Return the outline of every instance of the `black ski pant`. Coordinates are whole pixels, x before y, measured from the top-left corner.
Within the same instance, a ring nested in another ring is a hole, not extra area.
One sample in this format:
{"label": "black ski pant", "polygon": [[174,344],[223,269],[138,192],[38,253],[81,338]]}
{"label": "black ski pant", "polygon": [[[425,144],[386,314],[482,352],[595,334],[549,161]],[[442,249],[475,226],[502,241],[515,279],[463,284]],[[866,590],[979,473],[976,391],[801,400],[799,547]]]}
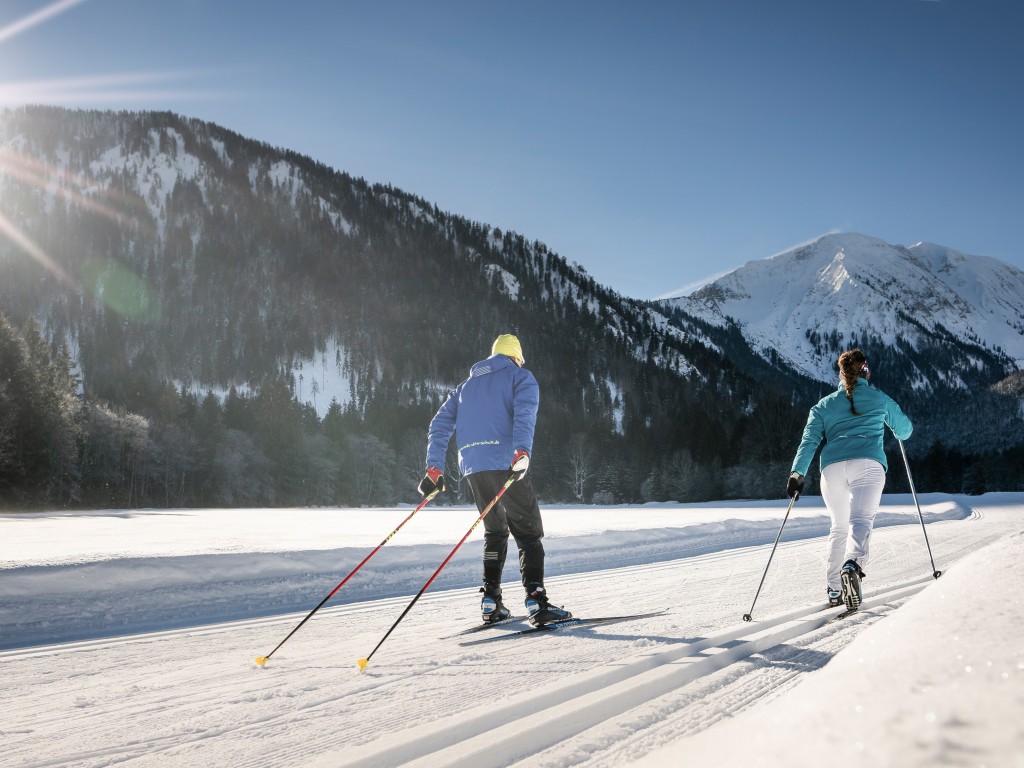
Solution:
{"label": "black ski pant", "polygon": [[[512,484],[483,520],[484,529],[483,577],[485,590],[490,594],[500,596],[500,586],[507,553],[508,538],[511,532],[519,551],[519,563],[523,586],[544,584],[544,550],[541,540],[544,534],[539,504],[529,479],[525,477]],[[489,470],[473,473],[467,477],[477,507],[480,512],[493,500],[509,477],[509,470]]]}

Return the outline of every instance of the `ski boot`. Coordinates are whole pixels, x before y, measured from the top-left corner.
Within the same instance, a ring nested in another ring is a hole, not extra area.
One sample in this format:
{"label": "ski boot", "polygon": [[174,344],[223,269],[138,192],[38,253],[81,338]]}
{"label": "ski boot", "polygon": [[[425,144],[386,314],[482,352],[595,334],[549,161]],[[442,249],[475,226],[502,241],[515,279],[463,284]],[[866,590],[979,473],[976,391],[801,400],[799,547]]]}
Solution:
{"label": "ski boot", "polygon": [[481,609],[482,621],[485,623],[494,623],[509,618],[511,614],[509,610],[503,605],[500,588],[496,589],[486,586],[479,589],[484,595],[481,601]]}
{"label": "ski boot", "polygon": [[842,591],[838,589],[834,589],[828,586],[826,589],[829,607],[835,607],[843,605]]}
{"label": "ski boot", "polygon": [[527,587],[527,595],[525,601],[525,605],[530,621],[535,625],[540,625],[555,621],[572,618],[571,612],[551,605],[548,599],[545,588],[538,584],[532,584]]}
{"label": "ski boot", "polygon": [[857,611],[862,603],[861,585],[860,580],[866,576],[854,559],[845,562],[841,571],[842,599],[848,611]]}

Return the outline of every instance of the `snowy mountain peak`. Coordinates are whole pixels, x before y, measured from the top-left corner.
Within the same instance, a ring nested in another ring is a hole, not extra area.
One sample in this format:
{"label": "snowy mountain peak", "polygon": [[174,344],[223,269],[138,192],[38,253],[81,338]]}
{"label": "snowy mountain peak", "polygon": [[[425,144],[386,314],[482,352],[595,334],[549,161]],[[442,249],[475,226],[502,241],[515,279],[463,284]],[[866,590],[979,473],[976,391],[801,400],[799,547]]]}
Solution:
{"label": "snowy mountain peak", "polygon": [[[1024,366],[1024,272],[993,258],[969,255],[951,248],[922,241],[908,248],[859,233],[832,234],[766,259],[751,262],[693,293],[690,297],[672,300],[687,312],[721,322],[731,317],[754,348],[765,355],[772,350],[801,372],[821,381],[833,381],[836,351],[854,345],[900,348],[916,353],[941,339],[981,350],[997,358],[1008,372]],[[933,375],[919,367],[917,374],[923,387]],[[983,366],[965,351],[964,365]],[[947,383],[957,386],[958,374],[950,370]]]}

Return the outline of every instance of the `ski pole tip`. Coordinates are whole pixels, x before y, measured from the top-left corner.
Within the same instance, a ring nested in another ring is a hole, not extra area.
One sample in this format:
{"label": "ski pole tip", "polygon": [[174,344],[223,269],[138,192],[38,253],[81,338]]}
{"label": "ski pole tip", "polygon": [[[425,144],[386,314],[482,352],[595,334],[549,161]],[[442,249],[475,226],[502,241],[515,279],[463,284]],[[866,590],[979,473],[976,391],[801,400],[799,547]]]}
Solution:
{"label": "ski pole tip", "polygon": [[265,668],[266,662],[267,664],[268,658],[266,657],[256,657],[256,664],[262,668]]}
{"label": "ski pole tip", "polygon": [[748,614],[744,614],[742,618],[746,622],[751,622],[752,618],[751,614],[747,613]]}
{"label": "ski pole tip", "polygon": [[937,579],[941,576],[943,572],[940,570],[936,570],[933,574],[933,578]]}
{"label": "ski pole tip", "polygon": [[369,660],[368,658],[362,658],[357,661],[360,672],[365,672],[365,670]]}

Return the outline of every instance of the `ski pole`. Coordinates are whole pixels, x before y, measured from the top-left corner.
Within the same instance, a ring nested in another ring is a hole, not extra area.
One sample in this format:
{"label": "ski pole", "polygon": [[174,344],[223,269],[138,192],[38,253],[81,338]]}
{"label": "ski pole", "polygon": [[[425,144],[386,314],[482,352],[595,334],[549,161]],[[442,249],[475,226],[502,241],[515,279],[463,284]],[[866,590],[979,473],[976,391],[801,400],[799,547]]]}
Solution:
{"label": "ski pole", "polygon": [[937,579],[942,575],[942,571],[936,569],[929,542],[921,508],[919,503],[911,473],[908,459],[903,442],[902,440],[896,439],[900,447],[907,473],[908,480],[919,518],[933,571],[933,578]]}
{"label": "ski pole", "polygon": [[492,501],[487,505],[470,528],[416,595],[369,655],[357,661],[360,672],[364,672],[369,661],[432,583],[484,518],[491,510],[517,477],[513,473],[504,484]]}
{"label": "ski pole", "polygon": [[374,549],[297,625],[268,655],[255,658],[256,662],[260,667],[264,667],[269,658],[316,613],[319,609],[325,605],[352,577],[356,573],[418,512],[437,495],[440,489],[436,489],[429,493],[415,509]]}
{"label": "ski pole", "polygon": [[752,613],[757,600],[766,577],[769,567],[782,534],[783,529],[788,519],[790,513],[795,503],[801,494],[797,491],[792,498],[787,509],[785,516],[774,544],[759,585],[749,612],[742,617],[745,622],[752,622]]}

